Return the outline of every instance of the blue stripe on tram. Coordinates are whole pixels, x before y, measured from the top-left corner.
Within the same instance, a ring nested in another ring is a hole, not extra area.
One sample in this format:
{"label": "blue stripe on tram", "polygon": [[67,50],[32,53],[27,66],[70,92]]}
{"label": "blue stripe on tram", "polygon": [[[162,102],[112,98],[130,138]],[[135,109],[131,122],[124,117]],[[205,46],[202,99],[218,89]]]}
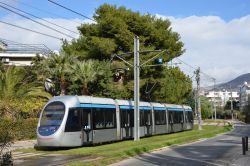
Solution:
{"label": "blue stripe on tram", "polygon": [[[134,106],[128,105],[120,105],[119,108],[122,109],[134,109]],[[152,108],[151,107],[141,106],[138,108],[141,110],[152,110]]]}
{"label": "blue stripe on tram", "polygon": [[107,104],[80,104],[80,107],[87,108],[116,108],[116,106],[115,105]]}
{"label": "blue stripe on tram", "polygon": [[152,109],[157,110],[163,110],[163,111],[167,109],[163,107],[155,107]]}
{"label": "blue stripe on tram", "polygon": [[179,108],[167,108],[168,111],[183,111],[183,109]]}

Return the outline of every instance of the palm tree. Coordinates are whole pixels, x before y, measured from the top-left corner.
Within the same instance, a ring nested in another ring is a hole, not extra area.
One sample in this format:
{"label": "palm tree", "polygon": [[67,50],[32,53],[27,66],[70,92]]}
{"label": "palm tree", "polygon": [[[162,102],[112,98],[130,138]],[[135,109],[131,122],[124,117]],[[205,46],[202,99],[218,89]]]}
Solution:
{"label": "palm tree", "polygon": [[66,91],[66,86],[67,80],[66,78],[70,71],[70,66],[73,61],[73,57],[63,53],[59,55],[58,54],[54,54],[49,57],[49,58],[44,61],[45,63],[44,65],[45,67],[49,78],[54,81],[58,81],[60,85],[60,95],[65,95]]}
{"label": "palm tree", "polygon": [[72,66],[71,70],[72,76],[72,81],[79,81],[82,85],[82,94],[84,95],[88,95],[89,93],[88,88],[88,84],[95,81],[96,80],[98,75],[100,74],[101,70],[100,66],[97,66],[97,62],[96,62],[92,60],[90,60],[81,62],[80,61],[76,62],[76,64]]}
{"label": "palm tree", "polygon": [[10,105],[13,105],[12,101],[17,101],[21,102],[21,98],[22,99],[43,98],[49,98],[50,96],[46,91],[45,93],[43,86],[37,82],[31,81],[30,80],[24,68],[19,67],[9,66],[7,69],[0,74],[0,103],[0,110],[8,111],[4,113],[7,113],[12,114],[13,109],[10,109]]}

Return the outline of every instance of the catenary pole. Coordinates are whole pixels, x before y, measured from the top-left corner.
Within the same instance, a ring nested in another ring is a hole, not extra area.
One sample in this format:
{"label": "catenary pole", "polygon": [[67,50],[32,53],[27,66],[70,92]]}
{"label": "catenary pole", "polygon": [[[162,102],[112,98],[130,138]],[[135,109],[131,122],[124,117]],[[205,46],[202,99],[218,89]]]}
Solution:
{"label": "catenary pole", "polygon": [[198,129],[201,130],[202,130],[202,126],[201,122],[202,124],[201,117],[201,110],[200,95],[200,67],[197,67],[199,68],[195,71],[197,84],[197,97],[196,95],[197,99],[197,111],[198,109],[197,113],[199,114],[197,114],[198,118]]}
{"label": "catenary pole", "polygon": [[139,125],[140,119],[139,112],[139,100],[140,102],[139,95],[139,88],[140,72],[139,55],[139,38],[140,37],[136,36],[134,38],[134,118],[134,139],[135,141],[139,141],[140,137],[140,132]]}
{"label": "catenary pole", "polygon": [[[153,50],[139,51],[139,38],[140,37],[136,36],[134,38],[134,52],[129,52],[124,54],[116,55],[111,56],[111,62],[115,56],[116,57],[121,60],[125,63],[130,66],[133,66],[134,70],[134,141],[139,141],[140,139],[140,111],[139,107],[140,103],[140,97],[139,99],[140,93],[139,85],[140,77],[140,68],[143,66],[152,66],[150,65],[144,65],[158,56],[161,54],[158,54],[148,60],[140,65],[139,53],[162,52],[160,53],[162,53],[166,51],[167,50]],[[134,53],[134,63],[133,65],[129,62],[124,59],[121,55],[127,55],[131,54]]]}
{"label": "catenary pole", "polygon": [[216,109],[216,101],[215,97],[216,99],[215,94],[215,89],[216,79],[215,78],[213,79],[214,85],[214,100],[213,104],[214,108],[214,118],[216,121],[217,117],[216,114],[217,116]]}
{"label": "catenary pole", "polygon": [[231,110],[232,122],[233,120],[233,97],[232,93],[233,93],[231,85],[230,84],[231,96]]}

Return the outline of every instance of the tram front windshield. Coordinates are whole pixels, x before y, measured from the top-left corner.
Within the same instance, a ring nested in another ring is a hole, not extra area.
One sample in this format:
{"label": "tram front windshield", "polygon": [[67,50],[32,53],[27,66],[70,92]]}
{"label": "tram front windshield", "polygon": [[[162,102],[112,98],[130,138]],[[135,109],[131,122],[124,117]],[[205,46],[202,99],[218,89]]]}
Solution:
{"label": "tram front windshield", "polygon": [[65,112],[65,105],[61,102],[53,102],[49,104],[48,104],[44,110],[42,114],[41,120],[40,122],[40,126],[60,126],[61,123],[63,119]]}

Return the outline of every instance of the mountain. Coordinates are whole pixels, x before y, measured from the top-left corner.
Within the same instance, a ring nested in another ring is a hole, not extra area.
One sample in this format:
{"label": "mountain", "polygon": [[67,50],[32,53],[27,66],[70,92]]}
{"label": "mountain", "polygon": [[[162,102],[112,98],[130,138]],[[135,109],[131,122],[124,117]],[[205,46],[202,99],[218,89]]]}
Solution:
{"label": "mountain", "polygon": [[[225,90],[230,90],[230,89],[234,91],[239,91],[239,87],[243,85],[245,81],[246,82],[250,83],[250,73],[245,74],[241,75],[234,79],[228,82],[220,84],[215,85],[215,89],[220,90],[227,89]],[[213,89],[213,87],[210,87],[206,89],[211,89],[209,90]]]}

